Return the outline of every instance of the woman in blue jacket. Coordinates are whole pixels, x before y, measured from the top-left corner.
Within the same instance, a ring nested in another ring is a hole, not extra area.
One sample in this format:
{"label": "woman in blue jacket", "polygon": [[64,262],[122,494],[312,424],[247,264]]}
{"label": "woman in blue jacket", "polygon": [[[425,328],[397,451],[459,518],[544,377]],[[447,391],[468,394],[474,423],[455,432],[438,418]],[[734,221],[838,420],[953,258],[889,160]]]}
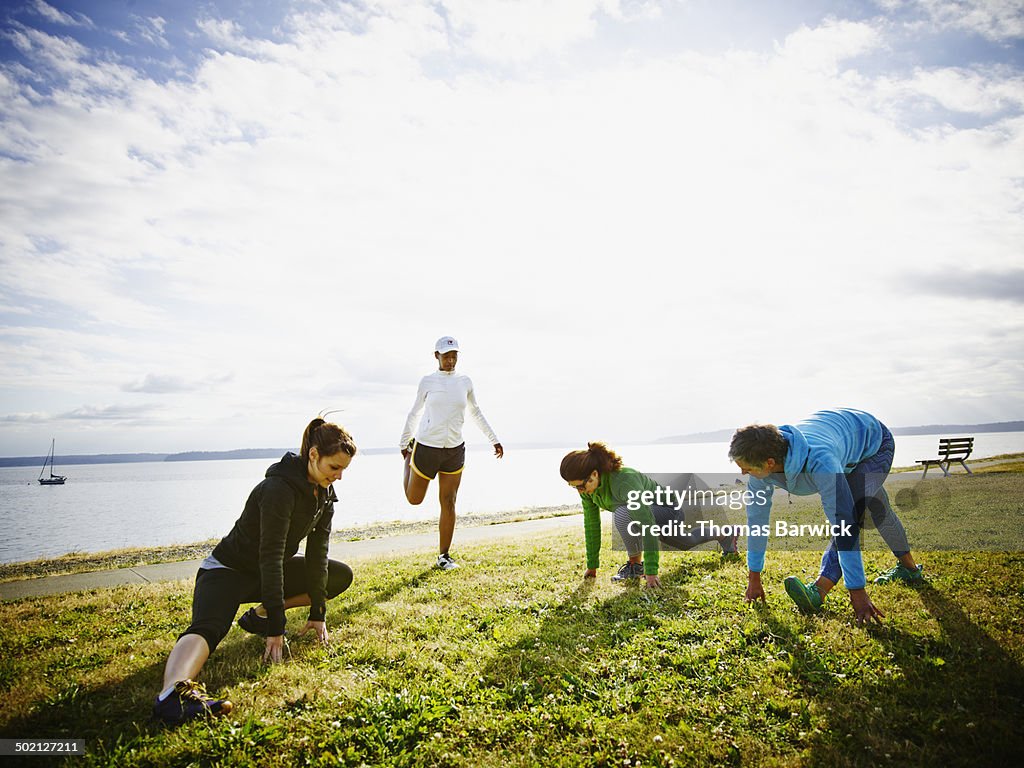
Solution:
{"label": "woman in blue jacket", "polygon": [[[309,605],[309,617],[299,635],[312,631],[323,644],[329,640],[325,621],[326,601],[346,590],[353,580],[350,567],[328,558],[328,543],[336,495],[331,484],[339,480],[358,449],[345,429],[318,418],[310,422],[303,433],[300,455],[289,453],[267,470],[265,479],[253,489],[236,524],[201,565],[196,577],[191,624],[180,636],[167,661],[164,674],[164,688],[154,703],[153,718],[173,725],[195,717],[225,715],[233,709],[230,701],[209,696],[196,678],[215,647],[225,637],[241,603],[260,603],[241,616],[238,623],[243,630],[266,638],[263,659],[274,664],[283,658],[286,609]],[[301,540],[306,539],[304,555],[296,555]]]}
{"label": "woman in blue jacket", "polygon": [[[735,432],[728,453],[744,474],[752,475],[748,483],[747,521],[752,530],[768,531],[772,493],[776,485],[795,495],[819,494],[829,523],[847,533],[833,537],[823,555],[818,579],[806,585],[795,575],[785,579],[786,592],[804,612],[819,612],[826,594],[844,577],[858,624],[879,620],[885,615],[873,605],[865,590],[866,580],[860,549],[860,534],[867,512],[897,559],[897,565],[874,580],[878,583],[922,581],[921,568],[911,555],[903,525],[891,507],[883,484],[892,466],[895,444],[891,432],[873,415],[852,408],[820,411],[794,426],[751,425]],[[768,535],[748,536],[748,574],[747,601],[766,600],[760,576],[764,563]]]}

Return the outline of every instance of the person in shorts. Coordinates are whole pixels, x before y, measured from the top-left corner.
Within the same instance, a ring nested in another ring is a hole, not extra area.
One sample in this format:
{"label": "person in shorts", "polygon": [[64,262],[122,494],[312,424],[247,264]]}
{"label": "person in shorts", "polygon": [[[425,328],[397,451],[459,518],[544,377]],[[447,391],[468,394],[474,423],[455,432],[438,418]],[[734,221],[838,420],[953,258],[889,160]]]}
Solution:
{"label": "person in shorts", "polygon": [[455,371],[459,353],[459,344],[452,336],[443,336],[435,344],[434,356],[438,364],[438,369],[422,378],[400,439],[400,447],[404,462],[403,488],[407,499],[413,506],[422,503],[431,481],[437,477],[440,503],[438,568],[451,571],[459,566],[449,554],[454,533],[456,518],[455,504],[465,461],[465,446],[462,431],[467,409],[494,449],[494,456],[503,458],[503,447],[482,413],[476,399],[473,384],[469,377]]}

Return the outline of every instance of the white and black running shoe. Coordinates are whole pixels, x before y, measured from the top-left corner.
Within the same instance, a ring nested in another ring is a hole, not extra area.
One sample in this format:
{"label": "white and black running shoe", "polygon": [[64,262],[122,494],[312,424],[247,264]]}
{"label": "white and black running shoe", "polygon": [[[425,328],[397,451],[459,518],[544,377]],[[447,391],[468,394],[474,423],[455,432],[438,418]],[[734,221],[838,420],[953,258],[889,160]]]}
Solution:
{"label": "white and black running shoe", "polygon": [[448,553],[443,553],[438,556],[436,565],[439,569],[446,570],[453,570],[460,567],[449,555]]}

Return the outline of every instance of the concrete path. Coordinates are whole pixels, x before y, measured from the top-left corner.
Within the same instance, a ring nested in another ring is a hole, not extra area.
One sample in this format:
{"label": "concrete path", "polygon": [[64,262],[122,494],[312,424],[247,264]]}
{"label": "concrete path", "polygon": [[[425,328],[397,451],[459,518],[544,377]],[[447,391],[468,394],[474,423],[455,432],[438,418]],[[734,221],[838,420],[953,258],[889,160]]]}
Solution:
{"label": "concrete path", "polygon": [[[202,560],[191,560],[177,562],[74,574],[51,576],[0,583],[0,602],[125,585],[177,580],[193,578]],[[583,533],[581,515],[563,516],[518,522],[458,528],[455,537],[454,557],[476,545],[487,544],[500,539],[533,537],[537,535],[578,528],[581,538]],[[437,531],[420,534],[411,534],[357,541],[331,542],[330,553],[332,558],[348,563],[406,553],[422,553],[425,563],[433,560],[437,550]]]}

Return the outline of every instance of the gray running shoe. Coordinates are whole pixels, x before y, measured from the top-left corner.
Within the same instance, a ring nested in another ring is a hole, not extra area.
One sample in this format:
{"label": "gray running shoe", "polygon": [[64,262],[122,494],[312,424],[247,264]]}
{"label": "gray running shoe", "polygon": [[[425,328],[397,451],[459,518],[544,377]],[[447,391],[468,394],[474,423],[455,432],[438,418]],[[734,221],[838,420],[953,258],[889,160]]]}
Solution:
{"label": "gray running shoe", "polygon": [[610,579],[614,582],[617,582],[638,579],[644,576],[644,567],[642,562],[638,563],[628,562],[619,568],[617,574]]}

